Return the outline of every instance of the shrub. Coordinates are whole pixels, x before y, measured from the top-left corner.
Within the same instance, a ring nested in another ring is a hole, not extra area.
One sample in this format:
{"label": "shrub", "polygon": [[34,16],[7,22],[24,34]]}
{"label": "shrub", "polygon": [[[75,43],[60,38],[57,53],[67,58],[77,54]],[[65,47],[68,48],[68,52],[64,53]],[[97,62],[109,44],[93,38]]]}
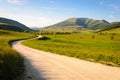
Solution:
{"label": "shrub", "polygon": [[43,37],[38,38],[38,40],[50,40],[50,38],[48,37],[43,36]]}
{"label": "shrub", "polygon": [[93,35],[92,38],[93,40],[95,37],[95,35]]}
{"label": "shrub", "polygon": [[114,40],[114,36],[111,36],[110,39],[113,40]]}

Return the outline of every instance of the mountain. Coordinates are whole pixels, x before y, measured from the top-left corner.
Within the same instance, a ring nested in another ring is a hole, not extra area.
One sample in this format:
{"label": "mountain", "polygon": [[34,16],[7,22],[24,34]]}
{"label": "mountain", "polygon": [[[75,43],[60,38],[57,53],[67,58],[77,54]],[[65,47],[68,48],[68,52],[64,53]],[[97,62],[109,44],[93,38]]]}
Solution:
{"label": "mountain", "polygon": [[110,34],[115,35],[116,34],[120,34],[120,22],[114,22],[108,25],[103,26],[101,30],[97,31],[100,32],[107,34],[107,33]]}
{"label": "mountain", "polygon": [[93,30],[100,29],[102,25],[103,26],[110,24],[110,23],[104,20],[97,20],[86,18],[71,18],[66,20],[51,26],[46,27],[41,30],[52,30],[50,29],[55,30],[61,30],[59,29],[63,30],[68,29],[66,30],[73,29],[77,30],[84,29],[88,29]]}
{"label": "mountain", "polygon": [[39,27],[31,26],[30,29],[37,31],[38,31],[42,28]]}
{"label": "mountain", "polygon": [[21,32],[24,31],[20,28],[13,25],[8,24],[4,23],[0,23],[0,29],[7,30],[16,31]]}
{"label": "mountain", "polygon": [[[0,16],[0,24],[1,22],[0,27],[1,29],[6,29],[16,31],[14,30],[19,31],[29,31],[30,29],[26,26],[21,23],[17,22],[17,21],[5,18],[1,18]],[[4,27],[5,27],[6,28],[4,28]]]}
{"label": "mountain", "polygon": [[101,26],[101,30],[109,30],[113,29],[120,28],[120,22],[113,22],[104,26]]}

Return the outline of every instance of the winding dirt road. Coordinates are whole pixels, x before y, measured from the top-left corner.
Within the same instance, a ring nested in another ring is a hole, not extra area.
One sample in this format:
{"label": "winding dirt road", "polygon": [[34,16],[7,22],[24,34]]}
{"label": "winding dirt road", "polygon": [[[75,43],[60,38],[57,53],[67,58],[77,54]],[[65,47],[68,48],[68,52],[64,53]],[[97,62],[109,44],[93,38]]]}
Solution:
{"label": "winding dirt road", "polygon": [[120,80],[120,68],[112,67],[104,65],[98,63],[90,62],[82,60],[76,59],[77,58],[72,58],[60,55],[54,54],[47,52],[41,51],[27,47],[21,44],[19,40],[18,42],[13,42],[12,44],[13,48],[17,51],[22,55],[24,56],[26,68],[27,70],[26,74],[27,74],[24,80]]}

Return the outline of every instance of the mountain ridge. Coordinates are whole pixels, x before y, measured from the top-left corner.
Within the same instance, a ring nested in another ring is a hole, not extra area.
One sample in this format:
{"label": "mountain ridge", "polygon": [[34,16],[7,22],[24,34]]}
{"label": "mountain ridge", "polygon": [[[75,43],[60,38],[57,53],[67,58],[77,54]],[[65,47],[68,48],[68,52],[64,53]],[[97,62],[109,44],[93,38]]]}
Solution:
{"label": "mountain ridge", "polygon": [[[19,22],[14,20],[1,17],[0,16],[0,21],[1,25],[0,23],[0,28],[6,30],[21,31],[19,32],[24,31],[29,31],[30,29],[26,26],[23,24]],[[16,29],[17,30],[15,30],[15,29]]]}
{"label": "mountain ridge", "polygon": [[113,29],[120,28],[120,22],[113,22],[108,25],[105,25],[105,26],[100,29],[102,30],[109,30]]}
{"label": "mountain ridge", "polygon": [[0,29],[4,30],[8,30],[13,31],[21,32],[24,31],[20,28],[13,25],[8,24],[4,23],[1,23],[0,21]]}
{"label": "mountain ridge", "polygon": [[104,25],[111,24],[105,20],[96,20],[88,18],[70,18],[68,19],[53,25],[43,28],[44,29],[67,29],[65,28],[69,29],[67,28],[73,28],[73,27],[77,29],[89,29],[94,30],[99,29],[101,25],[103,26]]}

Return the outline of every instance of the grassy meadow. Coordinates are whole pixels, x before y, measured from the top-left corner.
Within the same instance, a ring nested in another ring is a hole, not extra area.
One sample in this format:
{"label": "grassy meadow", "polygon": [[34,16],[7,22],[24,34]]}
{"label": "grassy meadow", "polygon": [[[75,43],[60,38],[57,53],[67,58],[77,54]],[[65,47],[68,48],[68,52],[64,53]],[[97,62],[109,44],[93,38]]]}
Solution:
{"label": "grassy meadow", "polygon": [[13,80],[18,76],[22,74],[24,70],[24,63],[23,65],[24,61],[23,58],[15,51],[10,47],[9,42],[13,40],[21,39],[30,37],[31,36],[30,34],[15,32],[10,31],[0,30],[0,80]]}
{"label": "grassy meadow", "polygon": [[98,33],[94,33],[90,32],[92,33],[87,33],[71,34],[61,34],[47,35],[43,35],[44,37],[40,39],[32,40],[28,40],[23,42],[24,45],[41,50],[52,52],[57,54],[64,55],[72,57],[75,57],[80,59],[87,60],[91,61],[98,62],[109,65],[114,66],[120,66],[120,34],[106,33],[107,32],[101,33],[103,32]]}

